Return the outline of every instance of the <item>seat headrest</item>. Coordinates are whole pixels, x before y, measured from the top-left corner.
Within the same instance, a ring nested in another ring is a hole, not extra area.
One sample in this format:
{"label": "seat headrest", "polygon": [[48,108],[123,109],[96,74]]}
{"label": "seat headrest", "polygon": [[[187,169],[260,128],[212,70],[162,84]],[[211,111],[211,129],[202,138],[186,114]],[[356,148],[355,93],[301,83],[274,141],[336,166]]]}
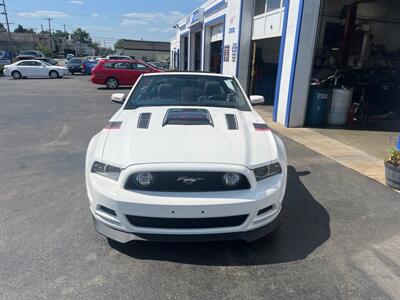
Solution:
{"label": "seat headrest", "polygon": [[204,94],[207,96],[219,95],[221,94],[221,90],[220,85],[218,82],[214,81],[207,81],[204,86]]}

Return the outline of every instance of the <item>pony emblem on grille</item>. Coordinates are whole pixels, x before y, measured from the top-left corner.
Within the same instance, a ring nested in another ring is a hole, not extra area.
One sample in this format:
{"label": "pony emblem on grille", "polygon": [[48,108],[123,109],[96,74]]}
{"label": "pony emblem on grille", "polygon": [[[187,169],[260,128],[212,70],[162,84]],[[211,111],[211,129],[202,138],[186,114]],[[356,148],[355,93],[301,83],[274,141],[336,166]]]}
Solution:
{"label": "pony emblem on grille", "polygon": [[198,182],[198,181],[202,181],[205,179],[200,177],[195,178],[195,177],[182,176],[177,179],[177,182],[181,182],[186,185],[193,185],[191,184]]}

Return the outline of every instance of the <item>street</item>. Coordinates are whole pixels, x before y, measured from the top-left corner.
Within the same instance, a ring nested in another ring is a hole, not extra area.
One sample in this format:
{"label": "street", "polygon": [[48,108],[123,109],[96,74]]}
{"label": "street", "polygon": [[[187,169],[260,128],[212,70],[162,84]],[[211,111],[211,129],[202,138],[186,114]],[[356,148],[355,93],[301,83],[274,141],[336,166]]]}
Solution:
{"label": "street", "polygon": [[[284,137],[290,165],[287,192],[277,231],[253,244],[240,241],[205,243],[157,243],[137,241],[122,245],[111,242],[95,232],[85,188],[84,169],[85,151],[91,137],[101,129],[120,105],[109,101],[112,91],[91,84],[87,76],[70,76],[63,79],[36,79],[14,80],[0,76],[0,164],[3,170],[0,174],[0,292],[2,299],[205,299],[333,299],[398,299],[400,294],[400,198],[398,193]],[[117,91],[127,93],[129,88]]]}

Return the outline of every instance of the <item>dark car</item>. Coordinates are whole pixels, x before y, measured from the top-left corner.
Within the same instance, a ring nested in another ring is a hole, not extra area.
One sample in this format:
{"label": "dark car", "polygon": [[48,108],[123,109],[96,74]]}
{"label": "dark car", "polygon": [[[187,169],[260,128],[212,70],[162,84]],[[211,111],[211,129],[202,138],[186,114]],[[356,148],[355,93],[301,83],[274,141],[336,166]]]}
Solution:
{"label": "dark car", "polygon": [[82,65],[84,61],[83,59],[77,58],[70,58],[67,63],[67,67],[69,71],[71,74],[78,73],[84,73]]}
{"label": "dark car", "polygon": [[38,59],[45,58],[45,56],[42,52],[35,50],[24,50],[23,52],[22,50],[16,58],[18,60],[25,60]]}
{"label": "dark car", "polygon": [[160,72],[158,69],[142,61],[132,60],[109,60],[101,59],[92,70],[91,80],[93,84],[106,85],[110,89],[114,89],[120,86],[133,86],[137,80],[141,75],[145,73],[149,73]]}

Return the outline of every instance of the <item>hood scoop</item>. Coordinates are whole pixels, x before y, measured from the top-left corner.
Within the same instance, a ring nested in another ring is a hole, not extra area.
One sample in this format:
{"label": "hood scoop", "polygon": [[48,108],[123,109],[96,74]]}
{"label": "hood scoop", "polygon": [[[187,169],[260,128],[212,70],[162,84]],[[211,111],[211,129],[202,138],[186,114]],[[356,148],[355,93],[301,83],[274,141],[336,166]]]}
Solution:
{"label": "hood scoop", "polygon": [[208,110],[204,109],[177,109],[168,109],[164,118],[162,126],[171,125],[210,125],[214,127],[213,121],[211,116]]}
{"label": "hood scoop", "polygon": [[236,115],[232,114],[225,114],[226,118],[228,130],[237,130],[239,129],[237,120]]}
{"label": "hood scoop", "polygon": [[151,119],[151,113],[141,113],[139,116],[137,127],[137,128],[146,129],[149,127],[150,117]]}

